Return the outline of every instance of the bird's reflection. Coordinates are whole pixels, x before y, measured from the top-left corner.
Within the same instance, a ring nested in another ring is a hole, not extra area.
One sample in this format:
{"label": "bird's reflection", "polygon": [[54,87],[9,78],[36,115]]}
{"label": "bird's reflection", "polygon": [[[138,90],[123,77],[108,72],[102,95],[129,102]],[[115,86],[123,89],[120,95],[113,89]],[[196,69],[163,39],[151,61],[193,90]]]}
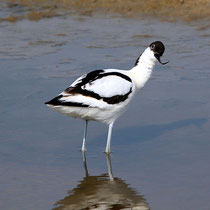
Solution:
{"label": "bird's reflection", "polygon": [[142,210],[148,210],[150,209],[148,204],[143,196],[137,194],[137,192],[133,189],[121,179],[113,176],[110,155],[107,155],[108,174],[103,174],[99,176],[89,176],[87,165],[85,153],[83,153],[83,160],[85,172],[85,176],[81,182],[72,190],[68,192],[68,195],[54,204],[56,206],[53,210],[110,210],[129,209]]}

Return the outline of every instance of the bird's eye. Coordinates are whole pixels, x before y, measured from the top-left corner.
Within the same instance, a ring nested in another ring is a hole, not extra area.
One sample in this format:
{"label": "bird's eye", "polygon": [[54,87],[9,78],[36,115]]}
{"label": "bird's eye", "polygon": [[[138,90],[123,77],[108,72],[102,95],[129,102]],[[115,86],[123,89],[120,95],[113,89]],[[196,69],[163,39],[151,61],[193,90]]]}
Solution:
{"label": "bird's eye", "polygon": [[155,45],[153,43],[151,46],[152,51],[155,47]]}

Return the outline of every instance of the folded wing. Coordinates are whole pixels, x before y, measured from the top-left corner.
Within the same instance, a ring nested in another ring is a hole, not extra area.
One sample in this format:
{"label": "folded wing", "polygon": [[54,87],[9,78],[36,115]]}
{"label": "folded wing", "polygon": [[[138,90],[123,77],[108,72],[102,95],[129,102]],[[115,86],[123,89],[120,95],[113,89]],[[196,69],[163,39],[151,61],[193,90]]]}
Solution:
{"label": "folded wing", "polygon": [[118,71],[110,70],[96,70],[89,73],[80,77],[74,82],[64,91],[55,98],[50,101],[45,103],[54,106],[67,106],[88,107],[95,107],[103,109],[122,102],[127,100],[129,96],[132,92],[133,85],[131,79],[126,75]]}

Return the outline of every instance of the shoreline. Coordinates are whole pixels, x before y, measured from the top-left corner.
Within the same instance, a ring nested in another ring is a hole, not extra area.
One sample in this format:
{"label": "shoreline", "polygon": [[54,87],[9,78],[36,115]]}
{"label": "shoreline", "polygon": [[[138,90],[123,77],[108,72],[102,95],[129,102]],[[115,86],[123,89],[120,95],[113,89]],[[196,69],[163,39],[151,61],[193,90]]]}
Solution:
{"label": "shoreline", "polygon": [[107,15],[108,14],[115,15],[113,14],[118,14],[123,17],[134,18],[141,17],[145,15],[149,17],[157,18],[162,19],[168,21],[173,21],[182,20],[188,22],[203,20],[210,20],[210,0],[162,0],[158,1],[152,0],[145,1],[139,0],[128,1],[124,0],[61,0],[4,0],[4,2],[8,8],[14,9],[18,7],[23,9],[24,13],[23,15],[16,15],[16,14],[5,17],[0,18],[0,21],[6,21],[13,22],[17,21],[21,19],[28,19],[33,21],[37,21],[43,18],[48,18],[53,17],[59,15],[65,15],[71,12],[75,12],[79,14],[84,15],[91,16],[98,13]]}

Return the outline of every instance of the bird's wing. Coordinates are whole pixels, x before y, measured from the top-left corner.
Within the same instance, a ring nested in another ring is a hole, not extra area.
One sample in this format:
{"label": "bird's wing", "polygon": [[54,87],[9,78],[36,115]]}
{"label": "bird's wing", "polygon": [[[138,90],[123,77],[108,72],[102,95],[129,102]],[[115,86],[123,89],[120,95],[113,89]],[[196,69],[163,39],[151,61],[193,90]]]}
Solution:
{"label": "bird's wing", "polygon": [[72,83],[68,88],[55,98],[47,103],[56,106],[60,105],[67,106],[95,107],[100,108],[106,108],[108,106],[120,103],[126,100],[132,92],[132,86],[133,88],[132,80],[127,75],[120,72],[116,70],[96,70],[82,76]]}

